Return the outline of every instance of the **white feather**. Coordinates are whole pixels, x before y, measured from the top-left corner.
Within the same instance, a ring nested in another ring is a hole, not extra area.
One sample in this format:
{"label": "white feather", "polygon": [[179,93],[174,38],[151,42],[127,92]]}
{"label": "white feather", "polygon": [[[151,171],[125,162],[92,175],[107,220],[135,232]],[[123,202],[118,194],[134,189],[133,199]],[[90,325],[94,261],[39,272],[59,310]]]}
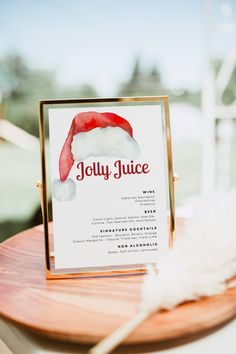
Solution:
{"label": "white feather", "polygon": [[202,297],[210,296],[218,294],[224,291],[226,287],[225,282],[236,274],[236,191],[226,194],[221,194],[200,200],[182,235],[177,235],[175,244],[173,249],[168,251],[159,261],[157,265],[158,273],[149,270],[143,284],[141,308],[151,312],[161,309],[170,309],[185,301],[196,300]]}
{"label": "white feather", "polygon": [[236,275],[236,190],[228,194],[220,195],[202,200],[198,204],[198,205],[182,235],[177,235],[177,239],[172,250],[170,250],[162,256],[155,268],[149,266],[147,275],[145,278],[142,289],[142,299],[139,312],[126,323],[116,330],[90,350],[88,354],[108,354],[118,345],[141,323],[153,312],[163,309],[170,309],[185,301],[196,300],[202,297],[210,296],[218,294],[222,292],[227,288],[236,286],[236,281],[225,282]]}

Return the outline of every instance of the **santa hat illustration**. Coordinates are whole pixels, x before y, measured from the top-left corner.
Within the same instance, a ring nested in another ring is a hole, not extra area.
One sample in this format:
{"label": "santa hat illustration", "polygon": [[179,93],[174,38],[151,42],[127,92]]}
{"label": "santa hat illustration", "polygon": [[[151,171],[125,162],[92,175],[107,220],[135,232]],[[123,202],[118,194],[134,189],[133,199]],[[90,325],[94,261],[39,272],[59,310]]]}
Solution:
{"label": "santa hat illustration", "polygon": [[53,182],[52,191],[53,197],[60,201],[66,201],[74,199],[76,195],[76,185],[74,181],[68,177],[68,176],[75,161],[81,161],[86,159],[91,156],[96,157],[102,156],[105,157],[112,157],[132,159],[136,159],[139,155],[139,147],[133,136],[133,131],[129,122],[116,114],[108,112],[103,113],[91,112],[83,112],[78,114],[74,117],[67,137],[61,151],[59,159],[59,173],[60,179]]}

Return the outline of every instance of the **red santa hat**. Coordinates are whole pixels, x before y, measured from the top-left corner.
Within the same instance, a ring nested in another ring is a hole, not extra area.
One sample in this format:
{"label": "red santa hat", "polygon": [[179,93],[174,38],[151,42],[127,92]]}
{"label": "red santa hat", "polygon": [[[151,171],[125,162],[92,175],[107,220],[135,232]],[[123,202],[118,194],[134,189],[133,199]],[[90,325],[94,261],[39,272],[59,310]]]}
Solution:
{"label": "red santa hat", "polygon": [[120,116],[116,114],[108,112],[103,113],[91,112],[83,112],[78,114],[74,117],[67,137],[61,151],[59,159],[59,172],[60,180],[55,180],[53,183],[53,196],[60,201],[72,200],[76,196],[76,187],[75,182],[71,179],[67,179],[75,160],[76,161],[81,161],[91,156],[97,157],[98,156],[108,157],[127,158],[134,159],[138,157],[139,153],[139,147],[133,136],[133,131],[129,122]]}

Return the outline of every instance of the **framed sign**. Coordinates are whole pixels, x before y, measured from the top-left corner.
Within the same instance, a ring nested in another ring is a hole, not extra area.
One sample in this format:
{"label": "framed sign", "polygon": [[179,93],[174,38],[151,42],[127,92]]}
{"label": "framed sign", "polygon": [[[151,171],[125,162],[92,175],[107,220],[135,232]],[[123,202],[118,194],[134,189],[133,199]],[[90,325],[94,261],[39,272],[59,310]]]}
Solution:
{"label": "framed sign", "polygon": [[[40,131],[42,174],[42,208],[45,236],[46,274],[48,279],[62,277],[108,275],[139,272],[145,270],[146,265],[157,261],[159,256],[172,244],[175,224],[173,174],[168,97],[134,97],[99,99],[40,100]],[[52,215],[52,229],[49,233],[49,215]]]}

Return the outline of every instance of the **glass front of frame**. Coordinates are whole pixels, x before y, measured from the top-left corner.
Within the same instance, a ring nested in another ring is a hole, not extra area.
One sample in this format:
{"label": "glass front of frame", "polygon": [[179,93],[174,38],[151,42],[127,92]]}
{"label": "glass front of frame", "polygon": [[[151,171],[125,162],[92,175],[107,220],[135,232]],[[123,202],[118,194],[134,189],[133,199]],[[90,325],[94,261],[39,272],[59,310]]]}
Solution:
{"label": "glass front of frame", "polygon": [[[72,100],[50,101],[40,101],[40,120],[43,190],[43,214],[44,218],[47,272],[48,277],[82,274],[110,274],[123,272],[130,273],[144,269],[145,265],[156,262],[158,258],[168,247],[174,226],[174,206],[172,160],[167,97],[140,97],[135,98]],[[53,232],[48,231],[49,214],[53,217]]]}

